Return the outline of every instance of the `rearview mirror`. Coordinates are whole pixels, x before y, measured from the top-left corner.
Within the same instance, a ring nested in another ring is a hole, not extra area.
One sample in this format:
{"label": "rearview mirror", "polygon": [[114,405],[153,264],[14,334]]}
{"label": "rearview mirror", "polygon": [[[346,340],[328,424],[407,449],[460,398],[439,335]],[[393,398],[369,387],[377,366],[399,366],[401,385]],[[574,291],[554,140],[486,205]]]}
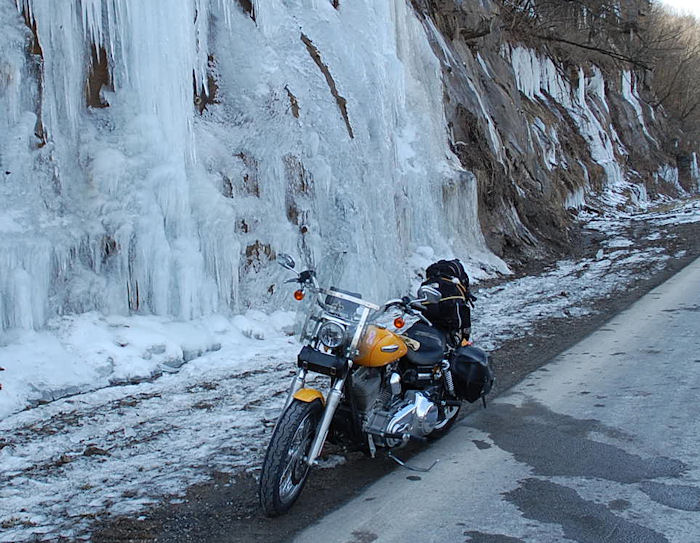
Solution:
{"label": "rearview mirror", "polygon": [[277,263],[284,268],[290,270],[294,270],[295,266],[295,262],[293,258],[289,255],[285,253],[278,253],[276,259]]}
{"label": "rearview mirror", "polygon": [[432,285],[424,285],[419,288],[417,293],[419,298],[424,301],[430,303],[437,303],[441,300],[442,296],[439,290]]}

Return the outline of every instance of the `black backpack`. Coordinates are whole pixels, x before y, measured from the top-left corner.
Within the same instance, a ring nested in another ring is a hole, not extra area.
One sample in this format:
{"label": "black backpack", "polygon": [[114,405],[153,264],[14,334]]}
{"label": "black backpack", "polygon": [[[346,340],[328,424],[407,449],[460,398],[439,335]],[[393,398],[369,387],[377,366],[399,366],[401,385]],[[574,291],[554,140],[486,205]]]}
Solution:
{"label": "black backpack", "polygon": [[432,280],[442,278],[452,279],[454,278],[458,279],[462,286],[467,290],[469,289],[469,278],[461,262],[457,259],[451,260],[440,260],[432,264],[426,268],[426,280]]}
{"label": "black backpack", "polygon": [[458,259],[452,260],[441,260],[430,265],[426,270],[426,280],[421,284],[433,286],[438,289],[442,296],[440,301],[436,303],[425,303],[423,313],[428,320],[437,328],[448,333],[460,331],[466,331],[471,327],[469,297],[469,279],[464,268]]}

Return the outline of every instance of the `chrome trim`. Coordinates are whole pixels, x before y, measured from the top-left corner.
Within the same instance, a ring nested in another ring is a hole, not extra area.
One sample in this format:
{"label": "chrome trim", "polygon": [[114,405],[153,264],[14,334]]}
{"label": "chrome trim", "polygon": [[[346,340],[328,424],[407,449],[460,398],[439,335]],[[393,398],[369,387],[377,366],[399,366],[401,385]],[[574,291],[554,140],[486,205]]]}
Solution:
{"label": "chrome trim", "polygon": [[452,373],[450,367],[450,363],[446,360],[444,360],[441,365],[443,375],[445,383],[447,389],[450,394],[454,395],[455,393],[454,383]]}
{"label": "chrome trim", "polygon": [[[391,434],[406,434],[410,436],[414,421],[414,416],[416,407],[414,402],[410,402],[394,413],[386,427],[386,433]],[[388,446],[393,446],[397,444],[397,440],[393,439],[387,441]]]}
{"label": "chrome trim", "polygon": [[321,324],[325,324],[327,322],[331,322],[342,326],[346,328],[351,325],[352,325],[352,321],[331,315],[324,311],[317,319]]}
{"label": "chrome trim", "polygon": [[[316,335],[321,343],[321,344],[330,349],[336,348],[344,344],[347,340],[348,333],[347,332],[347,326],[331,320],[328,320],[319,327]],[[329,344],[325,342],[322,336],[323,330],[327,327],[337,327],[340,331],[340,340],[335,344]]]}
{"label": "chrome trim", "polygon": [[310,466],[315,464],[317,459],[320,454],[326,438],[332,420],[336,409],[342,397],[342,391],[345,381],[345,377],[336,382],[327,395],[327,403],[322,418],[311,446],[309,454],[306,461]]}
{"label": "chrome trim", "polygon": [[307,369],[300,368],[290,387],[286,401],[283,409],[281,415],[292,402],[295,393],[299,390],[304,387],[307,374]]}
{"label": "chrome trim", "polygon": [[431,410],[435,408],[435,405],[422,394],[417,392],[415,399],[414,406],[415,404],[415,414],[418,419],[422,421],[427,417]]}
{"label": "chrome trim", "polygon": [[392,395],[399,395],[401,392],[401,378],[399,374],[395,372],[393,372],[390,377],[389,381],[391,389]]}
{"label": "chrome trim", "polygon": [[398,351],[399,349],[399,345],[395,344],[391,345],[388,345],[380,348],[381,351],[387,353],[393,353]]}

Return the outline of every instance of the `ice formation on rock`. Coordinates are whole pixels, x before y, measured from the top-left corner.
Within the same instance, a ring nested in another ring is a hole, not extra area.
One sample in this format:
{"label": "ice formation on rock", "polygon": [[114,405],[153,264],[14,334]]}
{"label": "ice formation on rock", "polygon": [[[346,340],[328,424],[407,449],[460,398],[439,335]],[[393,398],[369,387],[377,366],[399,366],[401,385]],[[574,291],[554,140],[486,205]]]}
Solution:
{"label": "ice formation on rock", "polygon": [[[669,164],[662,164],[658,169],[656,174],[657,180],[660,180],[674,186],[680,193],[684,192],[679,180],[679,172],[677,167]],[[692,165],[691,170],[692,172]]]}
{"label": "ice formation on rock", "polygon": [[[345,271],[355,289],[373,297],[393,296],[410,283],[405,264],[419,246],[432,246],[437,255],[471,257],[474,266],[506,267],[486,249],[477,218],[476,179],[463,169],[448,147],[439,65],[420,22],[404,0],[346,2],[339,11],[330,2],[265,0],[253,2],[251,13],[221,0],[70,0],[17,0],[18,11],[3,5],[0,15],[1,126],[0,152],[3,174],[0,232],[0,329],[41,327],[51,315],[96,310],[109,314],[150,313],[188,319],[211,313],[280,303],[279,270],[269,262],[278,250],[315,258],[347,252],[361,256],[348,259]],[[36,38],[35,55],[26,55],[26,43]],[[86,81],[90,85],[91,107],[86,106]]]}
{"label": "ice formation on rock", "polygon": [[700,168],[698,164],[698,158],[697,153],[692,153],[691,158],[691,164],[690,169],[691,175],[691,179],[696,182],[699,193],[700,191]]}
{"label": "ice formation on rock", "polygon": [[633,78],[633,74],[629,71],[626,70],[622,72],[621,90],[623,97],[631,104],[636,114],[644,135],[656,144],[656,140],[652,137],[648,131],[644,117],[643,111],[636,86],[636,82]]}
{"label": "ice formation on rock", "polygon": [[566,109],[575,123],[580,133],[588,143],[592,159],[604,168],[607,179],[607,198],[612,203],[621,199],[620,193],[631,185],[625,179],[618,159],[627,153],[609,118],[609,106],[606,99],[604,80],[599,69],[593,68],[591,77],[585,74],[583,68],[579,68],[577,76],[577,85],[572,85],[562,74],[552,60],[528,48],[518,46],[511,49],[504,47],[503,54],[510,55],[518,89],[529,99],[546,101],[553,100]]}

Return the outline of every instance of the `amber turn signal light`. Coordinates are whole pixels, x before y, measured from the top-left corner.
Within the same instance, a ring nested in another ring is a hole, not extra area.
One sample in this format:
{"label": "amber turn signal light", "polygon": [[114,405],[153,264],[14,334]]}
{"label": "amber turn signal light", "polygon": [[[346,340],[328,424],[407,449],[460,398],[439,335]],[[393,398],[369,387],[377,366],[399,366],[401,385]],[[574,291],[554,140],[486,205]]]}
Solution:
{"label": "amber turn signal light", "polygon": [[405,322],[403,318],[399,317],[394,320],[394,326],[398,329],[402,328],[405,324]]}
{"label": "amber turn signal light", "polygon": [[303,290],[297,290],[294,292],[294,296],[295,300],[299,301],[303,300],[305,295],[304,294]]}

